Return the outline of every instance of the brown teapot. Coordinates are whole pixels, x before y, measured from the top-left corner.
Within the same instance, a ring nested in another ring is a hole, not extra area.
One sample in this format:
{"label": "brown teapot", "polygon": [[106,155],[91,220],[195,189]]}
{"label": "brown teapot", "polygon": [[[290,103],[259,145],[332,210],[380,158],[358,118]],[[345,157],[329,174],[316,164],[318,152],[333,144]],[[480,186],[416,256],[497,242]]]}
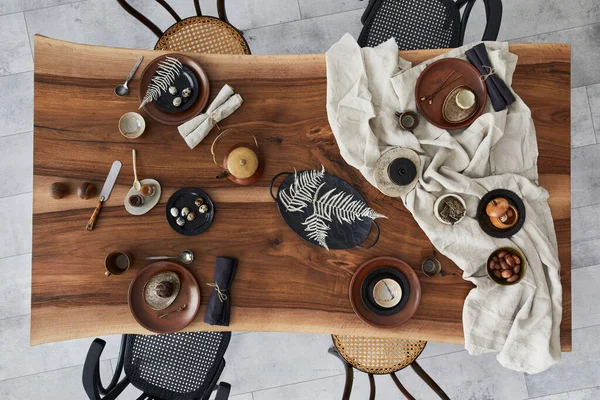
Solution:
{"label": "brown teapot", "polygon": [[[219,179],[227,176],[232,181],[241,185],[249,185],[257,181],[262,175],[264,171],[264,161],[260,151],[256,137],[251,133],[247,131],[232,128],[224,131],[216,137],[211,146],[211,153],[213,157],[213,161],[217,167],[225,169],[215,178]],[[215,149],[218,141],[224,136],[232,132],[245,133],[252,136],[255,145],[237,144],[230,148],[225,155],[221,166],[217,163],[216,158]]]}

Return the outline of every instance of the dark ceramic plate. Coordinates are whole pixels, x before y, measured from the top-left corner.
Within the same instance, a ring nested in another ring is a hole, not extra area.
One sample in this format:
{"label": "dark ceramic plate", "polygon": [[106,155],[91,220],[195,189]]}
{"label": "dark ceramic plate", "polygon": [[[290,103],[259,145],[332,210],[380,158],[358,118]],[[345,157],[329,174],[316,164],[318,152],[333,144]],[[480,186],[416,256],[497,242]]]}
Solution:
{"label": "dark ceramic plate", "polygon": [[[378,241],[380,232],[379,227],[375,221],[369,218],[365,218],[358,220],[351,224],[340,222],[337,218],[333,217],[329,223],[330,228],[326,242],[330,250],[336,249],[363,248],[369,248],[375,245]],[[270,184],[270,189],[271,195],[276,202],[280,213],[284,220],[293,231],[306,241],[315,245],[321,247],[316,240],[308,237],[303,224],[307,218],[313,213],[314,208],[311,202],[303,212],[288,212],[279,197],[282,190],[288,190],[294,182],[294,173],[288,172],[283,172],[274,176]],[[367,203],[361,194],[353,187],[342,179],[325,172],[322,181],[324,185],[320,190],[321,195],[334,188],[339,189],[335,193],[341,191],[352,194],[355,199],[361,199],[366,205]],[[374,240],[371,244],[364,246],[359,245],[366,240],[373,226],[375,226],[377,232]],[[274,196],[272,190],[275,180],[282,175],[289,175],[279,186],[277,193],[277,197]],[[304,171],[298,171],[299,174]]]}
{"label": "dark ceramic plate", "polygon": [[[371,325],[382,328],[390,328],[398,326],[406,322],[412,318],[416,312],[420,304],[421,296],[421,287],[420,282],[414,270],[402,260],[392,257],[379,257],[370,260],[361,265],[352,277],[350,284],[349,296],[352,308],[359,318],[365,322]],[[402,274],[406,279],[408,283],[409,291],[405,305],[397,313],[390,315],[383,315],[370,311],[363,302],[361,298],[361,289],[363,281],[368,277],[371,272],[383,268],[388,268],[396,270]]]}
{"label": "dark ceramic plate", "polygon": [[[482,230],[492,237],[499,238],[508,238],[514,235],[522,228],[526,215],[525,207],[523,202],[518,195],[511,191],[504,189],[497,189],[489,192],[483,196],[478,205],[477,212],[477,219]],[[499,229],[492,224],[486,213],[486,206],[493,199],[499,197],[506,198],[510,204],[514,206],[517,210],[519,215],[517,222],[513,227],[506,229]]]}
{"label": "dark ceramic plate", "polygon": [[[368,310],[378,315],[387,316],[395,314],[404,308],[408,302],[410,295],[410,289],[408,281],[404,275],[399,271],[392,268],[384,267],[371,271],[365,278],[361,286],[361,299]],[[376,283],[381,280],[387,278],[392,279],[398,283],[402,290],[402,296],[400,301],[396,306],[389,308],[382,307],[376,303],[373,297],[373,291]]]}
{"label": "dark ceramic plate", "polygon": [[[198,188],[189,187],[180,189],[171,196],[167,202],[166,207],[166,219],[173,230],[180,234],[188,236],[193,236],[198,235],[207,230],[212,223],[214,216],[214,206],[212,200],[205,192]],[[177,217],[172,217],[170,210],[173,207],[177,207],[181,213],[182,208],[187,207],[196,214],[196,218],[192,221],[188,221],[182,226],[177,225],[176,221]],[[208,213],[202,214],[198,212],[198,208],[195,204],[195,200],[200,197],[203,198],[209,209]]]}
{"label": "dark ceramic plate", "polygon": [[[185,111],[191,107],[198,98],[199,90],[198,80],[192,71],[184,65],[182,69],[182,73],[177,77],[173,85],[177,88],[178,92],[176,95],[171,95],[168,91],[163,93],[158,99],[153,102],[160,110],[171,113],[176,113]],[[192,91],[191,97],[185,98],[180,93],[186,88],[190,88]],[[172,102],[177,97],[182,97],[182,104],[178,107],[173,106]]]}

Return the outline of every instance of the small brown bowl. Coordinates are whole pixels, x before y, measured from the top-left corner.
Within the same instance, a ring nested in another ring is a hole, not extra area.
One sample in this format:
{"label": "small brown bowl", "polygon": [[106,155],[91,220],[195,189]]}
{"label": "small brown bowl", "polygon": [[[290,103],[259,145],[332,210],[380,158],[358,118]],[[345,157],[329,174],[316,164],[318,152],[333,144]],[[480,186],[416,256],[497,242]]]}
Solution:
{"label": "small brown bowl", "polygon": [[[526,260],[522,253],[518,249],[510,247],[500,247],[492,252],[487,259],[486,266],[486,270],[488,275],[492,280],[498,284],[503,285],[512,285],[517,283],[521,281],[526,272]],[[511,282],[507,282],[507,278],[499,278],[494,275],[493,270],[490,269],[490,262],[494,259],[492,258],[496,256],[503,250],[511,255],[516,256],[520,259],[520,270],[517,275],[519,276],[515,281]]]}

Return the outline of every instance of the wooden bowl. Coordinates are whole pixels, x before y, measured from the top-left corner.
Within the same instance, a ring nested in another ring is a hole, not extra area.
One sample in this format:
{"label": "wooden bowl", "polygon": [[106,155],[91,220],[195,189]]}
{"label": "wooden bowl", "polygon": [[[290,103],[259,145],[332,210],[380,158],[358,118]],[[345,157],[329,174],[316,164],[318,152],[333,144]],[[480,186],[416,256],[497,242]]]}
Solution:
{"label": "wooden bowl", "polygon": [[[526,272],[526,260],[522,253],[518,249],[511,247],[500,247],[492,252],[488,257],[486,263],[486,270],[488,275],[492,280],[498,284],[503,285],[512,285],[517,283],[521,281]],[[521,261],[520,267],[521,266],[520,270],[518,274],[518,278],[513,282],[509,282],[504,278],[497,278],[493,273],[489,266],[492,258],[502,251],[505,251],[514,256],[518,256]]]}

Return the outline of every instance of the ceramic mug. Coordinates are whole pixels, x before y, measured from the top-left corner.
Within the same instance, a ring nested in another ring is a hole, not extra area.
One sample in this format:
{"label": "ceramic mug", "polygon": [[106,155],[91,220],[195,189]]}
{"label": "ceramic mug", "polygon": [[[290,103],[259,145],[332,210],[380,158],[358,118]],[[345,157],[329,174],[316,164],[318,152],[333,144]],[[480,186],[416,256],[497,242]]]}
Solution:
{"label": "ceramic mug", "polygon": [[105,274],[107,277],[111,275],[119,275],[127,271],[131,264],[131,256],[124,252],[117,251],[109,253],[105,259],[105,267],[106,269]]}
{"label": "ceramic mug", "polygon": [[429,277],[433,277],[438,275],[443,276],[442,267],[441,269],[441,264],[438,259],[432,258],[428,258],[422,262],[422,270],[424,275]]}

